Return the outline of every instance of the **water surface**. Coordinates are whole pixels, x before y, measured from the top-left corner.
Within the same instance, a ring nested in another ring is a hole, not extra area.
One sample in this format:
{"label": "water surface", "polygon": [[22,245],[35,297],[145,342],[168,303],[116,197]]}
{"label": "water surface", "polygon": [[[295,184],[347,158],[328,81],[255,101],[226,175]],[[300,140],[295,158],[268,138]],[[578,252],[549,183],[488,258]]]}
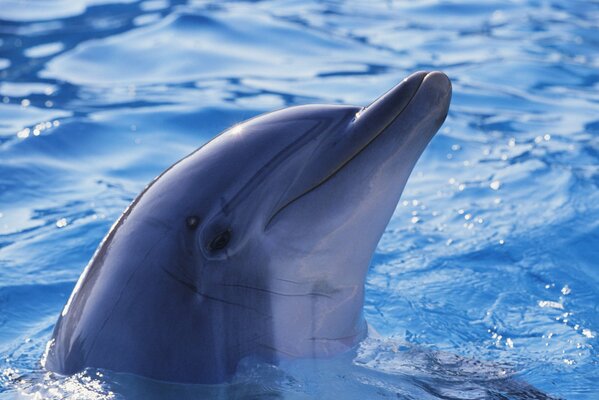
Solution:
{"label": "water surface", "polygon": [[[72,0],[2,0],[0,14],[0,399],[23,397],[129,398],[168,397],[245,398],[398,398],[407,399],[542,398],[593,399],[599,391],[599,190],[599,2],[574,0],[448,1],[269,1],[255,2]],[[42,371],[39,361],[56,319],[78,277],[103,235],[135,195],[156,175],[230,125],[263,112],[305,103],[343,103],[366,105],[414,70],[444,70],[454,82],[454,98],[447,121],[421,158],[373,258],[367,284],[366,319],[383,337],[369,339],[355,352],[332,360],[295,362],[278,367],[246,363],[232,384],[208,387],[163,384],[105,371],[88,371],[66,379]]]}

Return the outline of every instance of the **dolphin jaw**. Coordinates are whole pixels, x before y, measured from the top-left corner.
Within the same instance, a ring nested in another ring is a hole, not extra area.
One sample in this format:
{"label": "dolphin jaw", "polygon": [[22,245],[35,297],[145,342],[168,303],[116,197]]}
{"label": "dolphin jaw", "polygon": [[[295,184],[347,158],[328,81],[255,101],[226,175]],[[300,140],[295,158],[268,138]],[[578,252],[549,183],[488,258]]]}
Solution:
{"label": "dolphin jaw", "polygon": [[430,82],[434,80],[446,82],[437,82],[440,87],[438,91],[447,93],[440,110],[432,110],[439,115],[437,126],[431,130],[431,138],[446,118],[451,94],[451,83],[445,74],[437,71],[433,72],[420,71],[411,75],[366,107],[359,109],[351,121],[351,137],[345,140],[351,140],[356,136],[364,142],[340,163],[316,183],[300,191],[300,193],[277,207],[265,223],[263,230],[267,230],[270,224],[280,212],[300,198],[324,184],[348,164],[394,124],[402,114],[408,108],[422,88],[435,84]]}

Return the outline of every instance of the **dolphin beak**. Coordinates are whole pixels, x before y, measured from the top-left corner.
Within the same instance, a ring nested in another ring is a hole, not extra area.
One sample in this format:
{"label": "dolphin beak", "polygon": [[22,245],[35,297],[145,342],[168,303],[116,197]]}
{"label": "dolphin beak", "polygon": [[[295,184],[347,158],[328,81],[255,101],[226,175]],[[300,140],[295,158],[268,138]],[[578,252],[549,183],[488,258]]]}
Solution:
{"label": "dolphin beak", "polygon": [[360,131],[380,133],[386,127],[404,110],[416,93],[428,73],[423,71],[412,74],[408,77],[377,99],[367,107],[360,111],[356,116],[356,120],[355,125]]}
{"label": "dolphin beak", "polygon": [[451,97],[451,84],[447,76],[441,72],[415,72],[365,108],[353,108],[357,111],[350,124],[339,129],[339,133],[323,136],[313,157],[314,161],[304,167],[276,206],[274,211],[266,224],[267,227],[278,212],[296,200],[324,183],[384,133],[397,134],[401,142],[411,142],[411,147],[403,157],[407,164],[411,164],[409,172],[424,149],[446,118]]}
{"label": "dolphin beak", "polygon": [[435,118],[438,125],[432,128],[432,136],[444,121],[448,111],[451,94],[451,84],[447,76],[441,72],[428,72],[420,71],[411,75],[376,100],[370,105],[357,113],[354,129],[359,132],[369,132],[373,135],[369,141],[373,140],[396,121],[407,108],[422,99],[428,104],[419,104],[423,118],[427,116]]}

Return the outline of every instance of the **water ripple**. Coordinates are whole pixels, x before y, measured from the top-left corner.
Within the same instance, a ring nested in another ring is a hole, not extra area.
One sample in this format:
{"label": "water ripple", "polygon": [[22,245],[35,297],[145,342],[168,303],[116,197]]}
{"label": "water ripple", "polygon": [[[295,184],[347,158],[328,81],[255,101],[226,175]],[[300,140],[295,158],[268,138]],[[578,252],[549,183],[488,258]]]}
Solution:
{"label": "water ripple", "polygon": [[[449,399],[549,398],[590,399],[598,392],[599,279],[596,262],[599,258],[599,78],[598,2],[577,0],[444,1],[231,1],[223,2],[168,0],[133,1],[85,0],[52,2],[4,0],[0,9],[0,397],[85,398],[362,398]],[[419,69],[443,69],[452,79],[455,94],[448,119],[418,164],[374,257],[367,283],[366,318],[384,338],[371,337],[353,353],[334,360],[302,360],[277,367],[247,362],[231,384],[203,387],[164,384],[93,369],[65,379],[43,371],[38,363],[56,318],[81,271],[109,226],[144,185],[163,169],[232,124],[263,112],[291,105],[319,102],[366,105],[409,73]]]}

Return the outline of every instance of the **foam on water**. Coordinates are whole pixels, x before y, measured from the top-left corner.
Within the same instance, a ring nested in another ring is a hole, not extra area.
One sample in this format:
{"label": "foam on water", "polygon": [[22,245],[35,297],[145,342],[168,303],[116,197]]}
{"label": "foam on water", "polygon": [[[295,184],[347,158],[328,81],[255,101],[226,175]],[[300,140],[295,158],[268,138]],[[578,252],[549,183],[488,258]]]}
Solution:
{"label": "foam on water", "polygon": [[[5,0],[0,8],[0,397],[83,398],[345,398],[560,398],[591,399],[599,391],[598,344],[599,326],[599,34],[599,2],[571,0],[326,2],[286,1],[240,2],[91,0],[46,2]],[[231,384],[211,386],[173,385],[106,371],[90,370],[66,379],[42,371],[39,361],[56,319],[80,273],[105,233],[133,197],[159,172],[230,125],[260,113],[292,105],[311,103],[345,103],[365,105],[412,72],[420,69],[446,71],[454,84],[454,97],[448,119],[419,162],[374,257],[367,283],[366,319],[383,337],[370,337],[355,352],[330,360],[301,360],[274,367],[246,360]]]}

